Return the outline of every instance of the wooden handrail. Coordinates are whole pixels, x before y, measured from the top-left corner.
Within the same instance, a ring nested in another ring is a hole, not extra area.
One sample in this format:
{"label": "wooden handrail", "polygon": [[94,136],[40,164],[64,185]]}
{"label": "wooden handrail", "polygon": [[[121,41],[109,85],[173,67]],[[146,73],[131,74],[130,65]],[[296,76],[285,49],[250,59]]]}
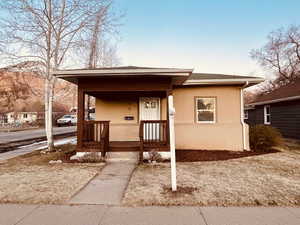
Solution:
{"label": "wooden handrail", "polygon": [[94,145],[99,147],[99,143],[100,145],[100,149],[98,150],[102,153],[103,157],[109,149],[109,125],[110,121],[84,121],[83,126],[83,144],[89,144]]}
{"label": "wooden handrail", "polygon": [[169,143],[169,136],[168,121],[166,120],[144,120],[140,121],[139,133],[140,141],[140,162],[144,161],[143,160],[143,152],[145,147],[150,147],[155,148],[168,145]]}

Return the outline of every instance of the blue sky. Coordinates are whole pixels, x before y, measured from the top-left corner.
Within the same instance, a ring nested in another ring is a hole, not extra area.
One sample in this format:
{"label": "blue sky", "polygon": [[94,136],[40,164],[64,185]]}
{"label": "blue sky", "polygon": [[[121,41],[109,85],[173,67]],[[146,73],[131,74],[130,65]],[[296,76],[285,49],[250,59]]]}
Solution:
{"label": "blue sky", "polygon": [[268,33],[275,29],[293,24],[300,24],[300,0],[218,0],[210,1],[192,0],[115,0],[116,7],[127,13],[122,21],[123,25],[120,30],[121,39],[118,45],[118,51],[123,65],[154,66],[193,68],[198,72],[204,72],[249,75],[267,75],[249,56],[250,49],[259,48],[265,44]]}

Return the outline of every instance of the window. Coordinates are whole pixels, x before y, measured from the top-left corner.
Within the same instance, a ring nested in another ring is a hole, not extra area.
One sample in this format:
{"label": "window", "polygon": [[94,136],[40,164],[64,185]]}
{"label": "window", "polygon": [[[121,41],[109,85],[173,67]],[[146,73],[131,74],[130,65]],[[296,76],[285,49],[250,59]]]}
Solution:
{"label": "window", "polygon": [[28,117],[26,113],[24,115],[23,113],[23,118],[27,118]]}
{"label": "window", "polygon": [[244,110],[244,119],[247,120],[248,118],[248,110]]}
{"label": "window", "polygon": [[270,107],[271,106],[268,105],[264,106],[264,124],[268,125],[271,124],[271,116]]}
{"label": "window", "polygon": [[197,97],[196,100],[196,119],[197,123],[215,123],[216,118],[215,113],[216,115],[216,98],[210,97]]}

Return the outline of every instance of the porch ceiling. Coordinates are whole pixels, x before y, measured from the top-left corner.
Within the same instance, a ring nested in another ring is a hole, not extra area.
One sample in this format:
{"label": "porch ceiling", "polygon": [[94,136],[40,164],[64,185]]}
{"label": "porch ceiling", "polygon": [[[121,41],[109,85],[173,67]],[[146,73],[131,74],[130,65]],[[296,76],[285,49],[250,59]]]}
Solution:
{"label": "porch ceiling", "polygon": [[104,92],[91,91],[85,93],[87,94],[97,98],[116,99],[124,98],[129,99],[136,99],[140,97],[166,97],[166,91],[125,91],[127,92],[122,91],[108,92]]}

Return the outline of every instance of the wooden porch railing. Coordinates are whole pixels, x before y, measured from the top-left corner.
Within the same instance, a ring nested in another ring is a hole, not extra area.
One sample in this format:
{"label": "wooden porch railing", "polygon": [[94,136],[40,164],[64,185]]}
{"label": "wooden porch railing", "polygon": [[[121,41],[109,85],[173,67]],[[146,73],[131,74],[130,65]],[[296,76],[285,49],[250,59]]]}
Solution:
{"label": "wooden porch railing", "polygon": [[109,121],[84,121],[83,128],[83,144],[84,148],[87,148],[92,149],[96,151],[100,151],[103,157],[109,149]]}
{"label": "wooden porch railing", "polygon": [[153,149],[162,147],[163,146],[167,146],[169,143],[169,136],[168,121],[166,120],[142,120],[140,123],[139,133],[140,139],[140,162],[144,161],[143,160],[143,153],[145,148],[153,148]]}

